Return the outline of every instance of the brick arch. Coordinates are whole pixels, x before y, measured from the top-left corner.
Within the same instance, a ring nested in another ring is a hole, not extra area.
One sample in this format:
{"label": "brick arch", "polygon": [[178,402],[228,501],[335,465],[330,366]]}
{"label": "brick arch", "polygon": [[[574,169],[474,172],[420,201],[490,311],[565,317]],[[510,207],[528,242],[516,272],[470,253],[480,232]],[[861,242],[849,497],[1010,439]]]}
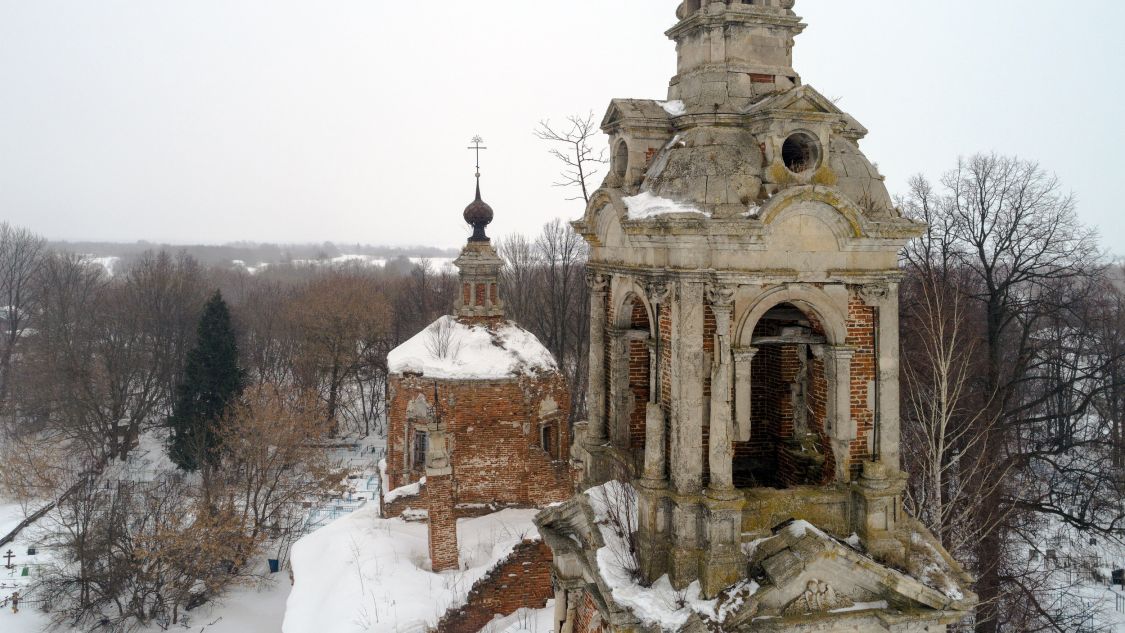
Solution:
{"label": "brick arch", "polygon": [[[625,403],[627,419],[620,421],[629,427],[611,435],[620,439],[621,448],[639,450],[644,448],[646,433],[646,405],[652,397],[651,389],[653,368],[651,363],[648,341],[641,337],[630,337],[626,344],[627,359],[625,365],[624,386],[627,390],[627,399]],[[614,324],[617,329],[645,332],[651,337],[654,331],[654,316],[649,303],[638,285],[630,282],[620,294],[622,298],[615,305]]]}
{"label": "brick arch", "polygon": [[847,321],[845,315],[836,308],[834,300],[821,289],[810,286],[793,285],[776,287],[757,298],[753,306],[743,316],[736,329],[737,335],[734,339],[739,347],[750,347],[753,333],[761,318],[771,309],[785,303],[791,304],[817,320],[822,327],[830,345],[844,345],[847,337]]}
{"label": "brick arch", "polygon": [[642,289],[634,282],[630,282],[614,295],[620,295],[620,300],[615,302],[613,313],[614,317],[614,325],[619,328],[636,328],[640,326],[636,323],[634,306],[639,305],[643,307],[646,322],[642,329],[646,329],[651,332],[654,330],[653,323],[653,311]]}

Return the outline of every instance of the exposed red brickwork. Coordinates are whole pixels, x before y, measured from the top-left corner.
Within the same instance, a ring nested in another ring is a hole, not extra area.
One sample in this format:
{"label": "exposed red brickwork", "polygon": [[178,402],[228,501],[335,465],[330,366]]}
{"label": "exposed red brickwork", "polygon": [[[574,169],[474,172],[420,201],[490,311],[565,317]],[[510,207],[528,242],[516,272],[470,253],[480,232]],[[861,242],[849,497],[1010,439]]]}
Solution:
{"label": "exposed red brickwork", "polygon": [[[826,428],[827,383],[824,362],[815,358],[806,347],[793,344],[762,344],[752,363],[751,440],[735,444],[735,475],[738,486],[762,485],[788,486],[829,483],[833,479],[834,463]],[[792,386],[799,374],[802,364],[801,353],[805,354],[804,362],[808,373],[805,419],[808,431],[816,436],[815,448],[825,459],[819,480],[810,479],[808,459],[798,458],[799,446],[794,444],[795,434]],[[754,337],[780,336],[783,324],[769,320],[764,320],[755,327]],[[805,314],[814,333],[823,336],[823,330],[818,320]]]}
{"label": "exposed red brickwork", "polygon": [[857,439],[852,443],[848,462],[853,478],[858,477],[862,467],[862,463],[871,457],[868,447],[868,439],[874,428],[874,417],[873,408],[869,402],[869,384],[876,379],[875,337],[878,326],[877,309],[866,305],[858,293],[858,288],[851,288],[847,326],[847,344],[854,347],[856,351],[851,367],[851,413],[858,432]]}
{"label": "exposed red brickwork", "polygon": [[455,516],[454,512],[452,476],[431,477],[427,481],[428,520],[429,546],[432,570],[436,572],[456,570],[460,568]]}
{"label": "exposed red brickwork", "polygon": [[[538,506],[567,499],[573,493],[572,474],[567,463],[570,447],[570,435],[567,425],[569,394],[564,379],[558,373],[536,377],[524,377],[493,381],[438,381],[416,376],[391,376],[388,382],[388,441],[387,458],[388,490],[417,481],[423,473],[416,465],[411,446],[417,428],[424,428],[429,419],[408,420],[410,404],[420,397],[440,418],[445,429],[453,472],[455,503],[498,503],[504,505]],[[549,431],[550,455],[542,449],[543,428]],[[435,383],[438,403],[434,407]]]}
{"label": "exposed red brickwork", "polygon": [[603,633],[605,629],[603,625],[604,621],[589,591],[583,592],[583,597],[576,610],[574,631],[577,633]]}
{"label": "exposed red brickwork", "polygon": [[507,616],[521,608],[542,609],[553,595],[550,574],[552,558],[550,549],[540,541],[525,541],[516,547],[512,554],[475,584],[470,592],[465,606],[448,611],[442,618],[435,629],[437,633],[477,633],[496,616]]}
{"label": "exposed red brickwork", "polygon": [[475,290],[475,305],[479,306],[483,306],[485,303],[486,292],[486,288],[485,284],[481,283],[476,285]]}
{"label": "exposed red brickwork", "polygon": [[462,285],[462,305],[470,305],[472,300],[472,288],[471,284],[466,283]]}
{"label": "exposed red brickwork", "polygon": [[[629,385],[633,398],[633,405],[630,417],[630,444],[629,448],[643,450],[645,438],[646,405],[650,397],[650,357],[647,341],[631,340],[629,344]],[[643,303],[638,299],[634,298],[631,315],[631,329],[651,332],[648,313]]]}
{"label": "exposed red brickwork", "polygon": [[427,487],[423,485],[420,494],[416,495],[402,496],[398,497],[391,503],[383,502],[380,507],[383,516],[388,517],[394,517],[401,516],[404,511],[411,510],[423,510],[428,507],[425,493]]}

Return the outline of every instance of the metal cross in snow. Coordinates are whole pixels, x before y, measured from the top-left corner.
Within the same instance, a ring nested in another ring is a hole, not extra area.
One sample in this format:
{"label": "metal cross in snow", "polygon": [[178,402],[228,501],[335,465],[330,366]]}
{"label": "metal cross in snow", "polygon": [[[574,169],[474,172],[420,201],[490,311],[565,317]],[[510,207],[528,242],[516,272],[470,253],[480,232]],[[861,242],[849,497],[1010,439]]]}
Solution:
{"label": "metal cross in snow", "polygon": [[484,141],[481,136],[478,135],[473,137],[472,141],[474,145],[467,148],[467,149],[476,151],[476,177],[479,182],[480,176],[480,151],[489,149],[481,145]]}
{"label": "metal cross in snow", "polygon": [[13,551],[10,549],[4,557],[7,561],[6,568],[11,570],[14,566],[10,563],[14,557]]}

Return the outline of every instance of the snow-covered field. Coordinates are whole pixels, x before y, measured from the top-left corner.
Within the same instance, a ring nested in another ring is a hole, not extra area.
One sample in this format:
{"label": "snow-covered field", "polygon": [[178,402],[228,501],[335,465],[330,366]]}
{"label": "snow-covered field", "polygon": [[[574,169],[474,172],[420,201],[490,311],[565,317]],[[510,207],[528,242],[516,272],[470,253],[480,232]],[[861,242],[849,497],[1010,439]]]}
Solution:
{"label": "snow-covered field", "polygon": [[[378,268],[385,268],[392,260],[385,257],[380,257],[358,254],[346,254],[324,260],[316,259],[302,259],[292,260],[291,264],[295,266],[354,266]],[[427,261],[435,272],[454,272],[453,258],[447,257],[434,257],[430,258],[418,257],[409,257],[409,262],[415,266]],[[262,261],[252,265],[242,260],[232,260],[232,265],[242,268],[251,274],[255,274],[268,268],[271,264]]]}
{"label": "snow-covered field", "polygon": [[[487,516],[457,522],[462,570],[437,574],[430,571],[426,524],[409,523],[399,519],[380,519],[376,508],[368,507],[305,537],[294,546],[292,560],[296,586],[289,598],[283,631],[287,633],[383,633],[423,632],[435,624],[448,609],[463,605],[473,585],[526,538],[539,538],[532,521],[536,510],[507,510]],[[547,633],[547,628],[529,633]]]}

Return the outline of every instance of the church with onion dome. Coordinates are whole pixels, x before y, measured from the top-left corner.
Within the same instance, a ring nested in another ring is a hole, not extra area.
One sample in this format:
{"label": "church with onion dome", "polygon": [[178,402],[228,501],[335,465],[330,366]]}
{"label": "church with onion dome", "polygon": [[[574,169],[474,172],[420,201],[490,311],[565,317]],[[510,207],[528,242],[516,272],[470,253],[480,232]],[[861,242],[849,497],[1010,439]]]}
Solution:
{"label": "church with onion dome", "polygon": [[506,318],[498,280],[503,263],[485,230],[495,217],[492,208],[482,199],[478,166],[475,198],[462,213],[473,232],[455,262],[459,272],[459,289],[453,314],[443,316],[388,354],[388,435],[384,479],[383,516],[424,517],[428,523],[432,569],[436,572],[460,569],[457,520],[507,508],[536,508],[567,499],[572,495],[574,478],[570,462],[569,391],[556,359],[533,334]]}

